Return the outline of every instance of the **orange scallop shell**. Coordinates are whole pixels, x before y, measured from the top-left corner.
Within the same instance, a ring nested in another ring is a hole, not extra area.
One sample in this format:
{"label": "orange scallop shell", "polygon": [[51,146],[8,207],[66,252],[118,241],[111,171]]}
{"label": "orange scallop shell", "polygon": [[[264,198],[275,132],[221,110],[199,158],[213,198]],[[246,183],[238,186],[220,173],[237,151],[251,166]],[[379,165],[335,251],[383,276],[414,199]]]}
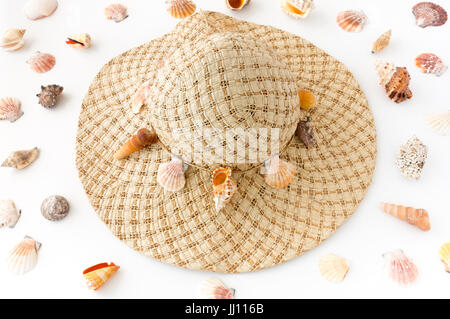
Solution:
{"label": "orange scallop shell", "polygon": [[27,61],[27,62],[32,70],[38,73],[44,73],[49,71],[53,68],[56,63],[55,57],[53,55],[46,53],[42,53],[38,51],[32,55]]}
{"label": "orange scallop shell", "polygon": [[265,163],[266,172],[265,175],[265,180],[268,185],[275,188],[281,189],[287,187],[291,183],[295,176],[295,166],[278,158],[278,156],[274,156]]}
{"label": "orange scallop shell", "polygon": [[367,17],[364,12],[360,11],[348,10],[347,11],[343,11],[338,14],[336,20],[339,27],[348,32],[360,32],[363,28],[367,22]]}
{"label": "orange scallop shell", "polygon": [[166,0],[166,3],[168,6],[167,10],[172,17],[181,19],[187,17],[191,15],[195,12],[196,8],[196,7],[195,3],[189,0]]}
{"label": "orange scallop shell", "polygon": [[436,55],[432,53],[423,53],[416,57],[415,62],[416,66],[424,73],[431,74],[433,74],[437,76],[441,76],[447,69],[447,67],[440,58]]}

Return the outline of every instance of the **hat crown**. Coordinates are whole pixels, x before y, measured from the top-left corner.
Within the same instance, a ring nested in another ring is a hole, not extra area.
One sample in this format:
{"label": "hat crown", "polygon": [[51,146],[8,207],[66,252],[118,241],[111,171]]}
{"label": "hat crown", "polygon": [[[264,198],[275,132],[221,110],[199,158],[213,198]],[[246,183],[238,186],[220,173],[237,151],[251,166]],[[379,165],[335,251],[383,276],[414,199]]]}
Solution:
{"label": "hat crown", "polygon": [[291,139],[295,131],[300,114],[296,80],[282,59],[269,47],[249,35],[225,32],[215,33],[184,42],[175,52],[169,53],[154,82],[151,104],[151,122],[161,141],[175,154],[180,156],[187,162],[211,168],[223,165],[245,169],[263,161],[280,151]]}

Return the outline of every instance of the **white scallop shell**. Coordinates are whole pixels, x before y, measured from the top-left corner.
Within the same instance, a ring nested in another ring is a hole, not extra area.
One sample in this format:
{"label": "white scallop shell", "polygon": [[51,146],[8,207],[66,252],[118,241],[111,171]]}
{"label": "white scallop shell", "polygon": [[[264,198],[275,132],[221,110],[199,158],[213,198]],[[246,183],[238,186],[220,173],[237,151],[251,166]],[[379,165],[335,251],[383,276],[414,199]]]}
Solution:
{"label": "white scallop shell", "polygon": [[56,62],[55,58],[53,55],[46,53],[42,53],[38,51],[37,50],[27,61],[27,62],[32,70],[38,73],[44,73],[50,71],[54,66]]}
{"label": "white scallop shell", "polygon": [[441,135],[450,135],[450,111],[446,111],[448,112],[440,113],[436,113],[428,115],[426,119],[427,124],[437,133]]}
{"label": "white scallop shell", "polygon": [[220,279],[216,278],[211,278],[201,283],[200,290],[200,298],[205,299],[233,299],[235,294],[235,289],[227,287]]}
{"label": "white scallop shell", "polygon": [[25,42],[24,43],[23,37],[26,31],[27,30],[21,29],[9,29],[7,30],[6,30],[2,37],[0,41],[0,47],[4,48],[7,51],[15,51],[23,47]]}
{"label": "white scallop shell", "polygon": [[382,255],[385,259],[388,276],[395,282],[402,285],[407,285],[413,283],[417,278],[419,273],[416,265],[404,254],[402,250],[395,250]]}
{"label": "white scallop shell", "polygon": [[0,98],[0,120],[8,120],[11,122],[13,122],[20,118],[23,114],[22,110],[21,109],[21,102],[19,99],[12,97],[8,97],[4,98]]}
{"label": "white scallop shell", "polygon": [[38,251],[41,245],[41,244],[30,237],[26,236],[23,240],[10,251],[7,261],[9,270],[16,274],[23,274],[30,271],[36,266],[38,258]]}
{"label": "white scallop shell", "polygon": [[5,227],[14,228],[19,219],[21,214],[20,210],[17,210],[13,201],[9,200],[0,200],[0,228]]}
{"label": "white scallop shell", "polygon": [[146,104],[151,93],[151,86],[149,81],[147,81],[137,90],[131,101],[132,111],[134,114],[138,114],[142,106]]}
{"label": "white scallop shell", "polygon": [[185,183],[185,177],[184,173],[185,169],[185,166],[181,158],[174,156],[170,162],[160,164],[157,174],[157,180],[160,185],[167,191],[174,192],[180,190],[184,187]]}
{"label": "white scallop shell", "polygon": [[29,20],[35,20],[43,18],[52,15],[57,8],[58,4],[57,0],[29,0],[25,5],[25,14]]}
{"label": "white scallop shell", "polygon": [[117,23],[122,21],[123,20],[128,17],[127,10],[127,9],[124,5],[120,4],[111,4],[111,5],[105,8],[104,11],[105,15],[108,20],[113,20]]}
{"label": "white scallop shell", "polygon": [[329,254],[322,257],[319,261],[319,271],[322,276],[327,280],[331,282],[339,282],[343,281],[347,273],[348,273],[349,267],[347,260],[341,257],[337,256],[333,254]]}

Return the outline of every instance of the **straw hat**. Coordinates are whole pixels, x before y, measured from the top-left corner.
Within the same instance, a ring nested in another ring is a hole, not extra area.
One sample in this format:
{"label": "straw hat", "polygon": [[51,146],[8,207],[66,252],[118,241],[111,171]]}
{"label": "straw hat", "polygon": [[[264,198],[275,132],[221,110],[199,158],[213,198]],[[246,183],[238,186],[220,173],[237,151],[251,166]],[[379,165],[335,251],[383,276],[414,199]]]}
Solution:
{"label": "straw hat", "polygon": [[[376,158],[376,133],[372,116],[367,101],[356,80],[344,65],[302,38],[274,28],[237,20],[219,13],[202,11],[180,22],[171,33],[121,54],[103,67],[95,78],[83,102],[77,137],[76,161],[82,183],[95,211],[117,237],[136,250],[156,259],[182,267],[228,273],[253,271],[276,265],[300,255],[324,241],[355,211],[371,181]],[[159,141],[121,161],[114,159],[114,153],[141,128],[154,128]],[[307,148],[295,133],[299,122],[310,116],[318,145]],[[131,99],[146,81],[151,84],[151,96],[138,114],[132,112]],[[313,91],[318,106],[308,111],[300,110],[298,88]],[[170,191],[164,180],[168,164],[178,169],[176,177],[182,179],[176,191]],[[288,179],[286,188],[275,188],[279,176],[283,180]]]}

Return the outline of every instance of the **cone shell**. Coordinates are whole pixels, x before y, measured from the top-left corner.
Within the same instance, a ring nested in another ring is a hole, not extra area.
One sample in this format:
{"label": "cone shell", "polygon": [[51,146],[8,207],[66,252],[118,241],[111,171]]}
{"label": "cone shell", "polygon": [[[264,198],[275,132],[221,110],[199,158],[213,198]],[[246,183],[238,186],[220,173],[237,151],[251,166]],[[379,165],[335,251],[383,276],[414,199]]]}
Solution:
{"label": "cone shell", "polygon": [[23,115],[23,113],[21,109],[21,102],[19,99],[12,97],[8,97],[4,98],[0,98],[0,120],[9,120],[10,122],[14,122],[18,119]]}
{"label": "cone shell", "polygon": [[416,24],[420,27],[424,28],[430,26],[440,26],[446,23],[448,16],[446,11],[440,6],[434,3],[430,2],[420,2],[413,7],[412,11],[416,19]]}
{"label": "cone shell", "polygon": [[174,156],[170,162],[160,164],[158,169],[157,178],[158,183],[162,187],[167,191],[173,192],[181,190],[185,186],[185,182],[186,182],[184,173],[185,169],[184,165],[183,160],[179,158]]}
{"label": "cone shell", "polygon": [[394,250],[396,251],[389,252],[383,255],[385,259],[386,266],[389,278],[395,282],[402,285],[407,285],[413,283],[417,278],[419,273],[417,268],[415,264],[404,254],[402,250]]}
{"label": "cone shell", "polygon": [[195,12],[196,8],[196,7],[195,3],[189,0],[166,0],[167,8],[168,13],[173,17],[175,18],[179,18],[180,19],[185,18],[191,15]]}
{"label": "cone shell", "polygon": [[314,95],[311,91],[303,89],[298,89],[299,101],[301,109],[306,110],[308,110],[316,106],[316,100]]}
{"label": "cone shell", "polygon": [[277,156],[275,156],[270,159],[266,161],[265,166],[266,171],[265,176],[265,180],[268,185],[272,187],[281,189],[287,187],[291,183],[295,176],[295,169],[294,165],[282,160]]}
{"label": "cone shell", "polygon": [[19,219],[21,214],[20,210],[17,210],[13,201],[9,200],[0,200],[0,228],[5,227],[14,228]]}
{"label": "cone shell", "polygon": [[445,269],[445,271],[450,273],[450,243],[445,243],[447,244],[442,245],[438,252],[440,260],[444,263]]}
{"label": "cone shell", "polygon": [[337,256],[333,254],[330,254],[322,257],[321,258],[318,265],[320,274],[327,280],[331,282],[339,282],[343,281],[347,273],[348,273],[349,267],[347,260],[341,257]]}
{"label": "cone shell", "polygon": [[360,11],[348,10],[347,11],[343,11],[338,14],[336,20],[339,27],[348,32],[360,32],[363,28],[367,22],[367,17],[364,12]]}
{"label": "cone shell", "polygon": [[228,288],[220,279],[212,278],[202,282],[200,289],[200,298],[205,299],[233,299],[236,291],[232,288]]}
{"label": "cone shell", "polygon": [[250,0],[225,0],[226,5],[229,9],[234,10],[240,10],[250,3]]}
{"label": "cone shell", "polygon": [[397,157],[396,163],[400,170],[403,176],[413,179],[419,179],[421,175],[427,156],[427,148],[415,135],[404,144],[400,148],[399,153]]}
{"label": "cone shell", "polygon": [[85,280],[88,287],[94,290],[98,289],[107,281],[111,278],[111,277],[120,267],[113,263],[107,264],[109,263],[101,263],[88,268],[83,271],[83,276]]}
{"label": "cone shell", "polygon": [[387,47],[389,45],[391,37],[392,32],[393,31],[389,30],[384,33],[377,39],[373,45],[371,53],[377,53],[381,51]]}
{"label": "cone shell", "polygon": [[114,157],[119,160],[123,159],[136,152],[148,146],[157,142],[158,138],[156,133],[152,128],[151,130],[144,128],[140,128],[134,136],[115,153]]}
{"label": "cone shell", "polygon": [[4,48],[7,51],[14,51],[18,50],[24,46],[24,42],[23,38],[26,31],[27,30],[21,29],[8,29],[3,35],[0,41],[0,47]]}
{"label": "cone shell", "polygon": [[124,5],[120,4],[111,4],[111,5],[107,7],[104,9],[105,17],[109,20],[113,20],[117,23],[122,21],[126,18],[128,17],[127,10],[127,9]]}
{"label": "cone shell", "polygon": [[58,4],[57,0],[29,0],[25,5],[25,14],[29,20],[35,20],[47,17],[53,14],[57,8]]}
{"label": "cone shell", "polygon": [[32,70],[38,73],[44,73],[50,71],[54,66],[56,62],[55,58],[53,55],[46,53],[42,53],[38,51],[30,57],[27,61],[27,62]]}
{"label": "cone shell", "polygon": [[23,274],[32,270],[36,266],[38,259],[38,251],[41,245],[41,244],[34,240],[33,238],[26,236],[23,240],[10,251],[7,261],[8,267],[10,271],[16,274]]}
{"label": "cone shell", "polygon": [[152,91],[151,89],[152,87],[149,81],[148,81],[141,85],[140,87],[136,92],[131,101],[132,111],[135,115],[139,113],[142,106],[146,104],[149,98]]}
{"label": "cone shell", "polygon": [[70,47],[80,49],[85,49],[90,47],[91,45],[91,39],[90,35],[86,33],[81,33],[83,34],[76,34],[68,37],[66,42]]}
{"label": "cone shell", "polygon": [[387,96],[392,100],[397,103],[399,103],[411,98],[412,98],[412,93],[409,88],[410,76],[406,68],[404,67],[396,67],[392,64],[378,59],[375,63],[375,67],[381,84],[385,89]]}
{"label": "cone shell", "polygon": [[314,4],[312,0],[281,0],[281,9],[287,14],[292,17],[297,18],[305,18],[309,15],[310,11],[314,8]]}
{"label": "cone shell", "polygon": [[34,162],[37,158],[39,154],[39,152],[37,148],[32,148],[34,149],[27,150],[23,150],[14,152],[2,163],[1,167],[12,167],[18,169],[22,169],[28,166]]}
{"label": "cone shell", "polygon": [[237,184],[235,180],[231,176],[231,168],[225,168],[221,167],[221,168],[216,169],[213,173],[211,177],[211,183],[213,187],[214,201],[216,210],[219,211],[224,208],[226,204],[230,202],[232,197],[237,190]]}
{"label": "cone shell", "polygon": [[427,231],[430,230],[430,225],[429,216],[427,211],[423,209],[418,209],[411,207],[407,207],[400,205],[393,204],[381,202],[379,207],[385,212],[404,221],[406,221],[410,224],[416,226],[423,231]]}
{"label": "cone shell", "polygon": [[437,76],[441,76],[447,69],[447,67],[440,58],[436,55],[432,53],[423,53],[416,57],[415,62],[416,66],[424,73],[429,74],[433,74]]}
{"label": "cone shell", "polygon": [[427,124],[437,133],[441,135],[450,135],[450,111],[446,111],[448,112],[440,113],[435,113],[427,116],[426,119]]}

